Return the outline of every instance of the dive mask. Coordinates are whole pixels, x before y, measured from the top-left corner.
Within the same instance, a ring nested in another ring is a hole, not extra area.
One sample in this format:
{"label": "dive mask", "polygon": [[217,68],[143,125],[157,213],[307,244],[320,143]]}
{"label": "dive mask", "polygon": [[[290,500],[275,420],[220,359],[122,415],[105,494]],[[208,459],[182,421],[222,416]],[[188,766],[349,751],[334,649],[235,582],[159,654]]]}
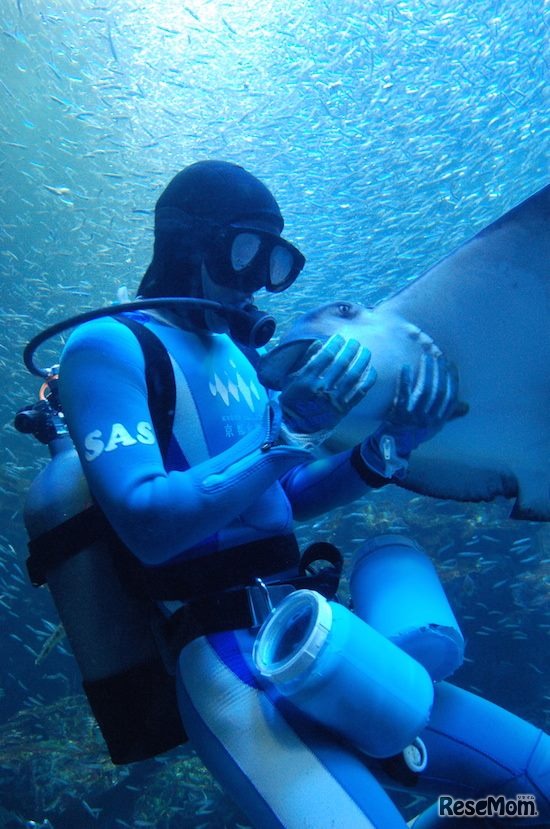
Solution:
{"label": "dive mask", "polygon": [[297,248],[277,234],[262,229],[228,225],[219,228],[205,257],[205,262],[212,280],[220,285],[231,287],[244,292],[253,292],[265,287],[268,292],[280,292],[286,290],[295,280],[305,264],[305,258]]}

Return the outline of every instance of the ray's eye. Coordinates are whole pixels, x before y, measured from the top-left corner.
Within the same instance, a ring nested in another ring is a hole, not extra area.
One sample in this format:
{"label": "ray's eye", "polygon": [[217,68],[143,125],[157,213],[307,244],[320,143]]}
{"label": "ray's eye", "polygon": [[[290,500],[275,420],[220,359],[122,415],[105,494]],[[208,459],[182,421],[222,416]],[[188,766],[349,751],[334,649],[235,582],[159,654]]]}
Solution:
{"label": "ray's eye", "polygon": [[337,304],[337,309],[339,316],[345,319],[351,318],[355,315],[352,303],[346,303],[342,302]]}

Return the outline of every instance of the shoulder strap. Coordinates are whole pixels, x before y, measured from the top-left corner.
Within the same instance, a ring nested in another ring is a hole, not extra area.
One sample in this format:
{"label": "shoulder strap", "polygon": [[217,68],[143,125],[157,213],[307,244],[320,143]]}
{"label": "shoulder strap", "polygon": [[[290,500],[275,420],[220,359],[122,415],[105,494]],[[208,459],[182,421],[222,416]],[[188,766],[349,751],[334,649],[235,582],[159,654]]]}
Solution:
{"label": "shoulder strap", "polygon": [[174,374],[172,364],[167,350],[159,338],[149,329],[144,325],[127,316],[117,315],[116,320],[130,329],[138,341],[144,356],[146,381],[148,393],[148,401],[154,427],[162,456],[166,458],[173,427],[176,402],[176,391]]}

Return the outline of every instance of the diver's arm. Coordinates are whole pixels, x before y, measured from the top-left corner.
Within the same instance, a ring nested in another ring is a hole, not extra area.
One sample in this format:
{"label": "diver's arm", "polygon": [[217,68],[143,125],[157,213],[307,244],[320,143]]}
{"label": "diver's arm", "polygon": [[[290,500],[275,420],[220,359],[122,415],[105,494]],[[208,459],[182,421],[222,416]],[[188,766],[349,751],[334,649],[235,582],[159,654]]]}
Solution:
{"label": "diver's arm", "polygon": [[93,494],[121,539],[146,564],[163,563],[228,525],[289,469],[309,456],[304,450],[289,446],[277,446],[262,452],[267,426],[261,426],[220,454],[185,471],[166,472],[151,424],[141,348],[129,330],[115,322],[101,320],[80,328],[71,338],[63,354],[60,373],[60,391],[67,423]]}
{"label": "diver's arm", "polygon": [[283,476],[281,482],[293,509],[294,518],[299,521],[305,521],[351,502],[365,495],[370,489],[376,489],[395,481],[376,472],[364,463],[359,447],[296,466]]}

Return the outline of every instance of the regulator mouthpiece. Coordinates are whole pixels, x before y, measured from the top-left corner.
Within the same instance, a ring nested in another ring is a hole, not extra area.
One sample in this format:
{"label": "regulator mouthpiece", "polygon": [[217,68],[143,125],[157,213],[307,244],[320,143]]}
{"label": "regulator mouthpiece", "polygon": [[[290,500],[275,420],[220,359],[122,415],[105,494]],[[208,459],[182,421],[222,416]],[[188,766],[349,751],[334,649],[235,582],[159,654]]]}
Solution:
{"label": "regulator mouthpiece", "polygon": [[267,313],[260,310],[254,305],[250,304],[238,309],[225,308],[224,313],[229,323],[231,337],[241,344],[256,349],[265,346],[270,340],[275,332],[276,324],[274,317]]}

